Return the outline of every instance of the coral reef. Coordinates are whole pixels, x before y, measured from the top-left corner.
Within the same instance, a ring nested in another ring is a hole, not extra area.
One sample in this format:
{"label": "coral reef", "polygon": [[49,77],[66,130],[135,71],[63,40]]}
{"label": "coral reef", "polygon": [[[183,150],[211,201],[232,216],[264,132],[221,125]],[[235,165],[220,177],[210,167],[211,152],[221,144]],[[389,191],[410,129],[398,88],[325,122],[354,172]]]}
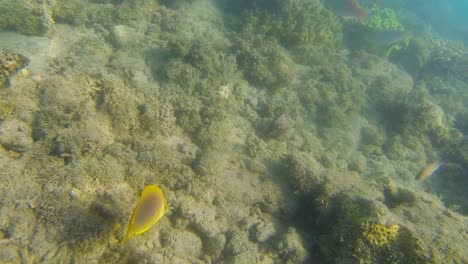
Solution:
{"label": "coral reef", "polygon": [[0,128],[0,144],[6,149],[17,153],[21,153],[26,151],[32,147],[33,140],[30,136],[31,132],[31,129],[29,125],[19,120],[13,118],[9,118],[2,121]]}
{"label": "coral reef", "polygon": [[38,35],[48,32],[50,24],[47,23],[47,16],[43,13],[47,13],[48,5],[41,2],[26,0],[20,0],[18,1],[3,1],[0,10],[1,17],[0,18],[0,29],[15,29],[24,34],[33,34]]}
{"label": "coral reef", "polygon": [[429,62],[430,71],[442,76],[447,79],[454,78],[459,79],[464,82],[468,82],[468,60],[466,54],[466,50],[448,46],[444,47],[433,49],[432,55]]}
{"label": "coral reef", "polygon": [[362,226],[362,233],[364,240],[373,246],[377,247],[381,247],[387,244],[393,240],[397,237],[400,226],[398,224],[394,224],[386,226],[381,224],[375,223],[371,223],[365,222]]}
{"label": "coral reef", "polygon": [[0,50],[0,89],[11,86],[9,77],[16,73],[23,68],[29,63],[29,59],[21,54],[5,50]]}
{"label": "coral reef", "polygon": [[249,3],[249,5],[258,8],[246,9],[242,14],[245,20],[242,26],[242,31],[251,34],[260,34],[267,38],[271,38],[287,46],[314,44],[312,45],[336,45],[341,39],[341,27],[332,13],[328,10],[318,1],[307,1],[290,0],[286,1],[279,1],[267,6],[261,1],[253,1],[256,3]]}
{"label": "coral reef", "polygon": [[77,25],[84,25],[87,21],[87,3],[79,0],[65,0],[61,1],[54,1],[51,7],[51,11],[53,15],[54,21],[58,22],[62,22],[69,23]]}
{"label": "coral reef", "polygon": [[[447,244],[443,241],[436,245],[430,243],[435,235],[431,228],[421,226],[419,220],[413,216],[408,219],[398,214],[401,210],[414,210],[420,213],[425,212],[423,218],[434,218],[434,214],[421,209],[427,205],[418,194],[401,188],[397,188],[392,184],[387,185],[385,204],[373,198],[368,199],[363,196],[370,197],[374,195],[371,189],[367,189],[339,191],[340,179],[336,174],[332,176],[330,170],[323,170],[311,166],[310,159],[297,155],[288,157],[285,161],[286,168],[293,177],[294,184],[299,185],[300,195],[309,210],[303,214],[296,215],[296,221],[304,221],[303,225],[309,228],[310,232],[320,231],[318,247],[324,259],[332,262],[353,261],[359,260],[368,263],[376,262],[389,263],[443,263],[442,258],[446,258],[456,262],[461,261],[464,257],[460,255],[461,249],[456,243],[446,248]],[[354,179],[347,174],[346,181],[348,185],[357,186],[360,179]],[[432,205],[435,210],[445,210],[442,204]],[[460,220],[449,220],[454,225]],[[456,238],[463,240],[462,236]],[[432,224],[437,225],[437,220]]]}
{"label": "coral reef", "polygon": [[255,85],[269,89],[274,89],[287,86],[291,83],[294,73],[294,66],[293,62],[284,49],[273,42],[254,36],[244,36],[240,38],[237,45],[238,49],[237,59],[240,68],[244,73],[245,78]]}
{"label": "coral reef", "polygon": [[[28,55],[30,76],[14,75],[28,60],[16,54],[18,61],[2,61],[1,76],[12,77],[12,87],[0,90],[0,160],[2,197],[0,215],[0,262],[93,263],[278,263],[467,263],[466,232],[459,228],[467,226],[466,171],[468,167],[466,64],[466,50],[452,43],[416,38],[406,50],[395,51],[386,59],[362,49],[348,50],[340,46],[342,25],[349,34],[357,23],[369,23],[366,28],[398,28],[405,20],[390,9],[374,6],[372,17],[365,21],[340,21],[317,0],[165,1],[141,0],[44,1],[39,3],[24,1],[6,2],[0,11],[24,6],[23,15],[10,24],[0,18],[0,27],[30,34],[48,33],[48,37],[21,36],[13,32],[0,36],[1,44],[15,47],[15,53]],[[152,183],[163,187],[170,209],[155,227],[123,244],[118,244],[141,190]],[[439,172],[423,182],[414,180],[418,171],[431,161],[443,163]],[[398,66],[399,62],[414,71],[406,73]]]}

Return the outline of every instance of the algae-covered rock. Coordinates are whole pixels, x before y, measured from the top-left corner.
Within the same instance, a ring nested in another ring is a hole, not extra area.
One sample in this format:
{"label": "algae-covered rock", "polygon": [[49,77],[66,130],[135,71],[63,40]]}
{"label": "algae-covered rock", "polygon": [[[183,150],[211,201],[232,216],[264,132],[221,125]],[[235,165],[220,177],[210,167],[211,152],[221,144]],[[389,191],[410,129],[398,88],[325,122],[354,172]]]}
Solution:
{"label": "algae-covered rock", "polygon": [[162,233],[161,238],[161,242],[164,247],[171,251],[171,253],[181,258],[186,258],[199,257],[201,254],[203,245],[202,244],[202,240],[194,233],[187,230],[182,230],[174,229],[170,231],[171,232],[166,231]]}
{"label": "algae-covered rock", "polygon": [[256,245],[249,240],[247,231],[237,228],[233,228],[225,234],[227,238],[224,252],[224,256],[226,260],[230,263],[239,263],[237,264],[250,263],[255,262],[260,256],[257,251]]}
{"label": "algae-covered rock", "polygon": [[308,260],[309,255],[303,242],[298,232],[293,228],[289,228],[287,232],[283,236],[280,241],[277,245],[277,249],[279,254],[284,262],[285,263],[302,263]]}
{"label": "algae-covered rock", "polygon": [[54,76],[42,82],[41,87],[44,96],[40,106],[40,110],[35,117],[32,135],[35,140],[46,140],[50,149],[49,152],[56,156],[64,159],[67,163],[84,156],[92,156],[97,154],[98,149],[112,142],[113,138],[108,125],[102,118],[95,114],[91,114],[91,110],[94,106],[86,78],[81,78],[81,76],[75,76],[65,79]]}
{"label": "algae-covered rock", "polygon": [[5,245],[7,246],[3,246],[0,250],[0,261],[4,263],[12,263],[20,261],[20,259],[21,259],[19,255],[20,253],[17,249],[15,245]]}
{"label": "algae-covered rock", "polygon": [[146,0],[140,1],[128,0],[124,0],[118,2],[116,15],[120,23],[134,28],[143,29],[148,27],[148,23],[152,18],[152,14],[156,13],[160,8],[159,1]]}
{"label": "algae-covered rock", "polygon": [[180,207],[180,217],[188,219],[190,224],[197,232],[205,237],[212,237],[216,236],[222,232],[223,228],[221,223],[225,223],[221,219],[217,214],[216,209],[204,203],[192,201],[183,201]]}
{"label": "algae-covered rock", "polygon": [[131,48],[137,48],[143,44],[144,37],[143,33],[138,32],[136,29],[123,25],[117,25],[112,28],[112,35],[114,42],[115,46],[121,49],[121,50],[125,50]]}
{"label": "algae-covered rock", "polygon": [[211,259],[215,261],[220,258],[221,255],[225,247],[226,242],[226,238],[224,234],[218,234],[217,236],[211,237],[205,242],[204,247],[204,251],[209,255]]}
{"label": "algae-covered rock", "polygon": [[128,131],[137,128],[138,116],[138,112],[137,95],[128,96],[126,82],[118,76],[111,74],[105,74],[99,82],[100,96],[98,107],[103,110],[106,111],[112,115],[112,124],[117,130]]}
{"label": "algae-covered rock", "polygon": [[51,7],[51,11],[53,15],[54,20],[57,22],[63,22],[78,25],[84,25],[87,21],[87,2],[79,0],[62,0],[60,1],[54,1]]}
{"label": "algae-covered rock", "polygon": [[23,68],[29,63],[29,59],[21,54],[6,50],[0,49],[0,89],[10,86],[10,76],[16,73]]}
{"label": "algae-covered rock", "polygon": [[233,230],[229,231],[227,235],[227,237],[225,249],[225,254],[228,255],[236,255],[247,251],[251,251],[256,250],[254,244],[250,241],[248,237],[248,233],[244,230],[241,230],[237,228],[233,228]]}
{"label": "algae-covered rock", "polygon": [[218,98],[219,86],[226,85],[226,81],[234,77],[237,69],[235,62],[234,57],[229,55],[224,54],[225,50],[231,45],[228,41],[223,39],[218,41],[210,42],[202,38],[191,39],[182,35],[169,38],[169,45],[173,56],[166,70],[166,75],[170,80],[183,86],[190,94],[194,93],[193,89],[198,88],[196,92],[211,99]]}
{"label": "algae-covered rock", "polygon": [[0,29],[15,29],[24,34],[29,34],[40,35],[46,33],[53,22],[48,20],[43,14],[49,12],[49,6],[40,1],[22,0],[14,1],[4,0],[0,6]]}
{"label": "algae-covered rock", "polygon": [[385,141],[385,139],[381,132],[377,127],[373,126],[369,126],[364,128],[363,128],[361,132],[362,139],[362,143],[366,145],[370,145],[381,146]]}
{"label": "algae-covered rock", "polygon": [[248,9],[242,13],[245,22],[242,26],[244,32],[259,34],[277,41],[287,46],[304,45],[312,44],[317,45],[323,44],[335,46],[341,39],[341,27],[336,18],[328,9],[326,9],[320,1],[313,0],[309,1],[288,0],[286,1],[278,1],[268,6],[263,3],[251,3],[255,7],[261,6],[261,8]]}
{"label": "algae-covered rock", "polygon": [[102,25],[107,28],[109,28],[117,24],[118,20],[118,17],[114,16],[117,11],[117,7],[114,5],[109,3],[101,4],[90,3],[88,10],[87,8],[88,19],[88,23],[91,24]]}
{"label": "algae-covered rock", "polygon": [[287,86],[291,82],[295,72],[295,70],[293,62],[285,50],[273,42],[257,37],[248,37],[239,39],[237,56],[239,65],[245,76],[252,84],[271,89]]}
{"label": "algae-covered rock", "polygon": [[424,68],[430,59],[431,55],[431,51],[430,47],[427,42],[417,38],[413,38],[409,43],[407,48],[398,52],[395,52],[392,57],[392,61],[402,64],[407,72],[409,72],[412,76],[417,77],[421,72]]}
{"label": "algae-covered rock", "polygon": [[182,8],[190,6],[195,0],[161,0],[160,2],[161,4],[170,8],[177,9],[182,9]]}
{"label": "algae-covered rock", "polygon": [[0,143],[4,148],[18,152],[24,152],[30,148],[33,144],[33,140],[31,136],[31,130],[30,126],[23,122],[15,119],[8,119],[0,122]]}
{"label": "algae-covered rock", "polygon": [[310,70],[308,76],[317,76],[314,78],[306,79],[298,89],[300,93],[300,99],[307,111],[309,116],[311,117],[322,127],[330,128],[342,126],[346,117],[355,113],[364,105],[363,94],[363,83],[353,78],[351,68],[342,63],[327,63],[319,66],[315,66],[313,70]]}
{"label": "algae-covered rock", "polygon": [[274,225],[270,222],[260,222],[255,225],[253,231],[253,236],[256,241],[261,242],[266,242],[270,239],[276,234],[276,230]]}
{"label": "algae-covered rock", "polygon": [[468,83],[468,64],[467,51],[464,49],[461,50],[455,46],[446,45],[438,48],[434,49],[429,63],[430,67],[428,70],[444,77],[448,79],[452,78],[456,78]]}
{"label": "algae-covered rock", "polygon": [[[317,246],[323,258],[331,262],[348,262],[353,263],[357,259],[365,263],[444,263],[443,258],[447,258],[456,263],[467,257],[460,254],[460,246],[456,243],[449,246],[442,237],[437,244],[433,244],[434,234],[432,226],[436,226],[441,223],[437,220],[441,211],[446,210],[441,204],[431,200],[427,201],[416,192],[397,187],[392,184],[387,184],[383,192],[383,199],[381,191],[361,184],[353,185],[350,177],[346,178],[346,184],[355,186],[347,191],[341,189],[339,176],[328,171],[312,170],[310,161],[299,155],[295,155],[286,159],[287,169],[301,188],[299,190],[308,209],[302,219],[304,226],[310,227],[309,231],[305,230],[305,237],[314,232],[319,232]],[[456,226],[463,220],[448,217],[444,219]],[[463,240],[463,237],[453,232],[450,237]],[[361,181],[355,178],[355,183]],[[359,185],[359,190],[354,189]]]}

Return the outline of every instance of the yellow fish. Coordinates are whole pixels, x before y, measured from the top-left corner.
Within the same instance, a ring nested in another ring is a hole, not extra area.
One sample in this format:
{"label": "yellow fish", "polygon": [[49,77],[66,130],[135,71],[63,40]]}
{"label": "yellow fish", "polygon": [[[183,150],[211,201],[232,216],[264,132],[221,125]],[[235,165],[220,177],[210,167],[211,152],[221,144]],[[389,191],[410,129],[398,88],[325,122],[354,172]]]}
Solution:
{"label": "yellow fish", "polygon": [[442,164],[438,162],[433,162],[429,164],[424,168],[420,171],[416,177],[416,180],[423,180],[435,173],[441,166]]}
{"label": "yellow fish", "polygon": [[139,200],[133,212],[131,219],[130,219],[126,235],[123,238],[120,243],[124,242],[131,237],[145,232],[151,228],[158,220],[162,218],[169,208],[164,194],[162,190],[159,186],[155,185],[149,185],[144,188],[142,192]]}

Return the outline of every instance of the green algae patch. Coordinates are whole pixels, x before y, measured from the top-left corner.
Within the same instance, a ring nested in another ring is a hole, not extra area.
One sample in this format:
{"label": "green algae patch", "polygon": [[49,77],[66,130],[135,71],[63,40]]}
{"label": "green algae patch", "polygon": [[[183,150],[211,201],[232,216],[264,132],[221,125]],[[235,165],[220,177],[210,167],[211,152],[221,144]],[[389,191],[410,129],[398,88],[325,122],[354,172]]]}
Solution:
{"label": "green algae patch", "polygon": [[371,5],[371,13],[370,18],[362,23],[371,28],[379,30],[390,29],[404,31],[405,29],[403,25],[400,21],[401,20],[398,15],[393,9],[389,8],[382,8],[375,4]]}

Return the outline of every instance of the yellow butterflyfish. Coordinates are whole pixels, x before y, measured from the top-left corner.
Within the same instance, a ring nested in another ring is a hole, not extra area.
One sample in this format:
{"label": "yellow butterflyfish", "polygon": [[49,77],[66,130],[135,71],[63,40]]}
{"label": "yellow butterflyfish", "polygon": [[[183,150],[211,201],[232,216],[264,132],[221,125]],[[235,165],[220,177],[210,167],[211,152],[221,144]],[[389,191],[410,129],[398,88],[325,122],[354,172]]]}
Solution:
{"label": "yellow butterflyfish", "polygon": [[155,185],[149,185],[144,188],[142,192],[139,200],[134,210],[130,220],[126,234],[123,238],[120,243],[124,242],[131,237],[145,232],[151,228],[156,222],[162,218],[169,208],[164,194],[162,190],[159,186]]}

